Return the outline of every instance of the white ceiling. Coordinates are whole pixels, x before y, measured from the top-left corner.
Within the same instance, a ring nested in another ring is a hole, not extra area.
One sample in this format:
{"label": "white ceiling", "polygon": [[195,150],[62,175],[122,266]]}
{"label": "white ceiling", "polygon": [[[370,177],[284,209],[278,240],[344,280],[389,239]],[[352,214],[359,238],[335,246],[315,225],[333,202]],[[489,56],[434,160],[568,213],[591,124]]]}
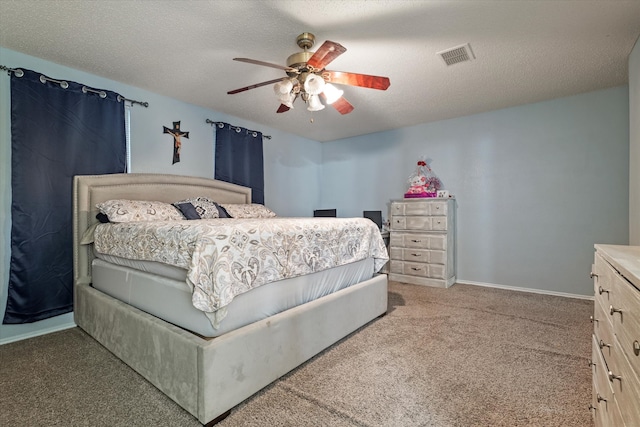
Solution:
{"label": "white ceiling", "polygon": [[[328,141],[556,98],[628,83],[628,57],[640,32],[640,0],[456,1],[361,0],[324,1],[176,0],[114,0],[92,1],[0,0],[0,46],[27,54],[318,141]],[[389,77],[391,84],[387,92],[343,85],[345,96],[356,108],[344,117],[332,108],[310,114],[298,99],[292,112],[275,114],[279,104],[270,85],[233,95],[226,95],[226,91],[285,76],[284,71],[231,60],[235,57],[245,57],[285,65],[286,57],[300,50],[294,41],[302,31],[316,34],[316,48],[327,39],[342,44],[348,50],[326,68]],[[469,42],[477,59],[447,67],[437,53]]]}

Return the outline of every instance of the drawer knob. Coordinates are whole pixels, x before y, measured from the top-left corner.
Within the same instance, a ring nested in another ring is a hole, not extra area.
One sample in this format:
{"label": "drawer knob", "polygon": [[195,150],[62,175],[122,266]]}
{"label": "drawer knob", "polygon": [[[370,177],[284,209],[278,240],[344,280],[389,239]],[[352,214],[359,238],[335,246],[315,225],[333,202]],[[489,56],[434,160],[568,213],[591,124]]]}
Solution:
{"label": "drawer knob", "polygon": [[609,291],[602,288],[602,286],[599,286],[598,291],[601,296],[604,292],[605,293],[609,294]]}
{"label": "drawer knob", "polygon": [[600,403],[602,401],[607,402],[607,399],[606,399],[602,397],[597,393],[596,396],[597,402]]}
{"label": "drawer knob", "polygon": [[594,318],[594,316],[590,316],[590,321],[591,323],[595,322],[599,322],[599,320]]}
{"label": "drawer knob", "polygon": [[589,367],[593,366],[597,366],[596,365],[590,358],[589,360]]}
{"label": "drawer knob", "polygon": [[415,257],[421,257],[422,255],[418,253],[412,253],[411,255]]}
{"label": "drawer knob", "polygon": [[611,305],[610,306],[610,314],[613,315],[614,313],[618,313],[622,314],[623,310],[621,309],[616,308]]}
{"label": "drawer knob", "polygon": [[602,340],[600,340],[599,343],[600,350],[601,349],[605,347],[611,348],[611,345],[604,343],[604,341]]}
{"label": "drawer knob", "polygon": [[613,371],[608,371],[608,377],[611,382],[615,381],[613,380],[617,380],[621,381],[622,377],[617,375],[615,375],[611,372]]}
{"label": "drawer knob", "polygon": [[640,356],[640,342],[637,340],[635,340],[633,344],[633,349],[634,353],[636,356]]}
{"label": "drawer knob", "polygon": [[414,243],[421,243],[421,240],[417,240],[413,239],[411,241]]}
{"label": "drawer knob", "polygon": [[598,277],[598,274],[591,272],[590,274],[590,278]]}
{"label": "drawer knob", "polygon": [[589,404],[588,408],[591,412],[591,410],[596,411],[597,409],[596,407],[591,404]]}
{"label": "drawer knob", "polygon": [[419,271],[422,269],[415,267],[410,268],[414,271]]}

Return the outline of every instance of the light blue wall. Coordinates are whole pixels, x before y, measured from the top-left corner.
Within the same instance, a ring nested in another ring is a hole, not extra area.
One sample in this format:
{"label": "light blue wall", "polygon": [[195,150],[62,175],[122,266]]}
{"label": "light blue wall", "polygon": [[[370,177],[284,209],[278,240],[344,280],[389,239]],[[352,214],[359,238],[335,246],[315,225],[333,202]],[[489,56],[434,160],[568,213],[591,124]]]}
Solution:
{"label": "light blue wall", "polygon": [[[265,203],[281,216],[310,216],[313,209],[319,207],[319,178],[321,170],[321,143],[299,137],[143,90],[6,49],[0,47],[0,64],[13,68],[21,67],[44,73],[50,77],[75,81],[94,87],[115,91],[130,99],[150,102],[149,109],[136,105],[131,108],[132,172],[164,173],[208,177],[212,178],[214,169],[213,152],[214,129],[204,121],[208,118],[258,130],[273,137],[264,141],[265,187]],[[0,77],[0,295],[0,319],[4,316],[9,276],[10,250],[11,157],[10,128],[10,79],[4,72]],[[0,343],[73,325],[72,313],[39,322],[21,325],[0,325]],[[189,139],[183,139],[181,162],[172,165],[173,138],[162,133],[163,126],[172,126],[172,121],[181,121],[181,129],[189,132]]]}
{"label": "light blue wall", "polygon": [[629,137],[628,90],[625,86],[560,99],[342,140],[323,144],[321,200],[324,207],[338,209],[339,216],[360,216],[363,210],[382,210],[387,215],[389,199],[401,198],[407,187],[406,181],[421,156],[433,159],[431,165],[449,191],[457,197],[457,230],[458,280],[581,295],[593,295],[592,283],[589,277],[595,243],[628,244]]}

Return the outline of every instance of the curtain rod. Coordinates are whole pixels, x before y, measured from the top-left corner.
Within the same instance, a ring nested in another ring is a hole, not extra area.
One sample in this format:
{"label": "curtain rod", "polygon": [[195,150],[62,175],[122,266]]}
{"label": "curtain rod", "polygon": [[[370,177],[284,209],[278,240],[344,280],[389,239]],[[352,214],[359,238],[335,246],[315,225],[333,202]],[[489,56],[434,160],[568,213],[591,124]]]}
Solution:
{"label": "curtain rod", "polygon": [[[227,124],[223,122],[213,121],[207,118],[206,123],[214,125],[219,125],[220,127],[225,124]],[[269,139],[269,140],[273,138],[269,135],[266,135],[262,134],[263,138]],[[228,125],[232,128],[238,130],[243,128],[235,126],[232,125]],[[259,131],[255,131],[247,129],[248,133],[249,132],[257,133]]]}
{"label": "curtain rod", "polygon": [[[17,68],[10,68],[0,64],[0,69],[8,72],[9,75],[12,71],[16,77],[22,77],[24,74],[24,70]],[[68,82],[61,80],[57,80],[49,78],[41,74],[40,80],[43,84],[47,81],[58,83],[64,89],[68,88]],[[138,104],[145,107],[149,107],[149,103],[130,99],[118,94],[117,99],[118,102],[124,101],[128,101],[132,104]],[[82,90],[83,94],[89,92],[98,94],[102,98],[106,98],[106,91],[93,89],[83,85]]]}

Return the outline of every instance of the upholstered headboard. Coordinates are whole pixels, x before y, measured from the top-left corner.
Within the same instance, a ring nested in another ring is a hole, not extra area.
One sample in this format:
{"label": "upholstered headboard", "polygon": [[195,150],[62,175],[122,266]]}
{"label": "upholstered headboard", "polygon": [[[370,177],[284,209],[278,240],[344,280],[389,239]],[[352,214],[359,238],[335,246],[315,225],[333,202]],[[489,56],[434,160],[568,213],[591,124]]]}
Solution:
{"label": "upholstered headboard", "polygon": [[80,242],[86,230],[98,221],[95,216],[98,212],[95,204],[114,199],[146,200],[172,203],[191,197],[203,196],[222,203],[251,203],[251,189],[222,181],[197,177],[162,174],[108,174],[106,175],[79,175],[74,177],[73,204],[74,285],[91,283],[91,263],[94,257],[91,245],[82,245]]}

